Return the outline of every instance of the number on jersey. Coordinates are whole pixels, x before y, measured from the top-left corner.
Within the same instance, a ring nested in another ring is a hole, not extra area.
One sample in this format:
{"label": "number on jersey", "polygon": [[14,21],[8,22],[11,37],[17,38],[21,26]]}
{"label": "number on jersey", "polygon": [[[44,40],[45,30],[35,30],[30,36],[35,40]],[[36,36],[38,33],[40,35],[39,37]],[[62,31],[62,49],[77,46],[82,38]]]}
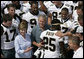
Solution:
{"label": "number on jersey", "polygon": [[57,19],[57,12],[53,12],[52,14],[52,18],[53,20]]}
{"label": "number on jersey", "polygon": [[10,33],[13,33],[13,36],[11,40],[9,40],[9,37],[7,32],[5,32],[6,38],[5,42],[15,41],[14,40],[14,38],[16,30],[14,29],[15,30],[10,30]]}
{"label": "number on jersey", "polygon": [[36,19],[32,19],[30,20],[31,28],[33,28],[37,23]]}
{"label": "number on jersey", "polygon": [[54,41],[55,43],[55,39],[53,38],[52,38],[43,37],[44,43],[44,49],[49,50],[54,52],[56,48],[56,46],[51,42]]}
{"label": "number on jersey", "polygon": [[68,30],[68,28],[64,27],[62,27],[63,33],[66,33]]}

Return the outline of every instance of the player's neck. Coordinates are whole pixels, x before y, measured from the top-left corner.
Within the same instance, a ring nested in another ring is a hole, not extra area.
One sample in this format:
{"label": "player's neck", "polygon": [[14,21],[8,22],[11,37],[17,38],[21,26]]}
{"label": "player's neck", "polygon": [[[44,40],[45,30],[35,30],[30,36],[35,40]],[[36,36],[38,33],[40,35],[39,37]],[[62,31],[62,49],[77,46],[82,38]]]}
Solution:
{"label": "player's neck", "polygon": [[35,13],[30,9],[30,13],[34,15],[38,15],[40,13],[38,12],[37,14],[33,14]]}

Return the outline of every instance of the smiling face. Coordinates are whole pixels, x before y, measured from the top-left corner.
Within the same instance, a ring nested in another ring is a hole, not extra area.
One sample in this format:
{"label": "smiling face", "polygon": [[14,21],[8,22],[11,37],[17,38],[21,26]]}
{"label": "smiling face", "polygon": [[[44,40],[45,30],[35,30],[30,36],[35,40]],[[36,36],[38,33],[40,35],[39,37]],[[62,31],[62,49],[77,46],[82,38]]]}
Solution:
{"label": "smiling face", "polygon": [[40,16],[39,19],[39,24],[40,28],[44,28],[46,21],[46,17],[44,16]]}
{"label": "smiling face", "polygon": [[67,11],[62,10],[61,13],[62,20],[63,18],[64,20],[67,19],[68,15]]}
{"label": "smiling face", "polygon": [[71,36],[70,35],[68,44],[70,48],[71,49],[72,49],[76,51],[80,46],[80,37],[76,36]]}
{"label": "smiling face", "polygon": [[34,4],[34,2],[31,7],[31,9],[34,14],[38,14],[38,4]]}
{"label": "smiling face", "polygon": [[8,10],[9,14],[12,16],[14,16],[15,12],[15,8],[14,7],[10,7]]}
{"label": "smiling face", "polygon": [[19,25],[19,30],[21,35],[24,36],[25,36],[26,31],[27,33],[27,27],[28,29],[27,24],[28,26],[27,21],[23,20]]}
{"label": "smiling face", "polygon": [[26,28],[22,29],[20,29],[20,34],[23,36],[25,36],[26,30]]}
{"label": "smiling face", "polygon": [[72,49],[74,48],[74,45],[72,41],[70,39],[68,44],[71,50]]}

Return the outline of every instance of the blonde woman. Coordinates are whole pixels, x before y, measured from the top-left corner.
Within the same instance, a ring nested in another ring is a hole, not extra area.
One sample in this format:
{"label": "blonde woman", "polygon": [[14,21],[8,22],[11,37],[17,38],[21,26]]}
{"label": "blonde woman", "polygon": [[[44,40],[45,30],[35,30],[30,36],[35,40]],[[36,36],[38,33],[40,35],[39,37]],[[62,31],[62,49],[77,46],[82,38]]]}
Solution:
{"label": "blonde woman", "polygon": [[26,33],[27,31],[27,23],[24,19],[20,24],[19,26],[19,30],[20,34],[16,36],[15,41],[15,49],[16,53],[15,57],[18,58],[31,58],[32,56],[32,52],[31,41],[30,36]]}

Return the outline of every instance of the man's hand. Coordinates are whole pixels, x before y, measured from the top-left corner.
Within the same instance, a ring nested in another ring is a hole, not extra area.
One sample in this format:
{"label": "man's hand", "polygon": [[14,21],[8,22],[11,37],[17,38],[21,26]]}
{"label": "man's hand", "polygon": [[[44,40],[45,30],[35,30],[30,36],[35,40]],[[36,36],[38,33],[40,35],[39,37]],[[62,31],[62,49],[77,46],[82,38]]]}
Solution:
{"label": "man's hand", "polygon": [[36,45],[41,48],[43,46],[42,43],[44,42],[41,42]]}
{"label": "man's hand", "polygon": [[63,37],[64,35],[61,31],[57,31],[59,32],[55,33],[56,36]]}

